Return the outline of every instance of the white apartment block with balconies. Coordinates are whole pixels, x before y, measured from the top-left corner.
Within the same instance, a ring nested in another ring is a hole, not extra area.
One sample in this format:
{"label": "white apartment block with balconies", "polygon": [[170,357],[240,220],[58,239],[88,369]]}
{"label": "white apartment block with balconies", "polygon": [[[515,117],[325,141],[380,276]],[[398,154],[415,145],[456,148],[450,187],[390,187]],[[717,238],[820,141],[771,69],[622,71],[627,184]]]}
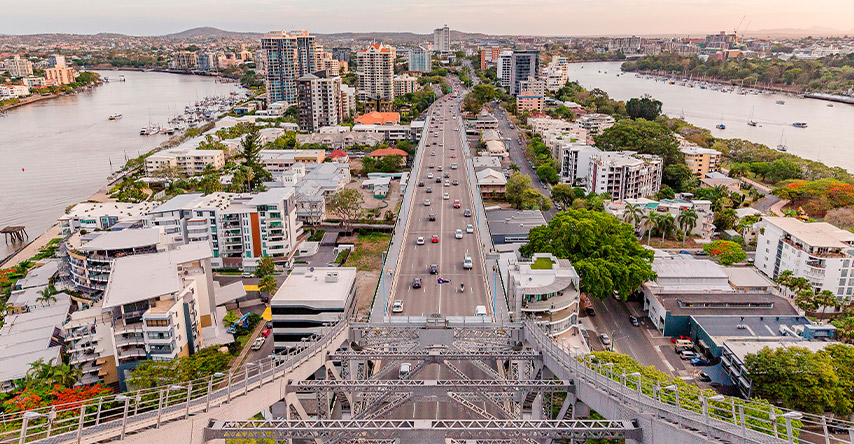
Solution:
{"label": "white apartment block with balconies", "polygon": [[849,299],[854,291],[854,256],[850,253],[854,247],[854,234],[824,222],[806,223],[795,218],[781,217],[764,217],[755,227],[759,231],[755,260],[755,266],[770,278],[775,278],[784,271],[789,270],[794,276],[808,279],[817,291],[828,290],[841,299]]}
{"label": "white apartment block with balconies", "polygon": [[383,100],[392,101],[394,97],[394,85],[393,81],[396,52],[394,47],[381,44],[374,44],[356,53],[358,78],[357,89],[358,99],[362,101],[375,100]]}
{"label": "white apartment block with balconies", "polygon": [[130,225],[138,224],[142,225],[148,214],[155,206],[152,202],[134,203],[110,202],[83,202],[75,205],[67,211],[65,215],[57,219],[59,224],[61,236],[68,236],[80,230],[92,231],[109,229],[119,222]]}
{"label": "white apartment block with balconies", "polygon": [[591,155],[585,188],[586,192],[607,193],[615,200],[620,200],[645,197],[658,193],[661,187],[663,164],[660,156],[641,154],[629,151],[613,151],[601,152]]}
{"label": "white apartment block with balconies", "polygon": [[557,336],[577,327],[580,296],[580,278],[568,259],[559,259],[548,253],[535,253],[529,262],[511,262],[508,266],[508,297],[511,301],[514,318],[528,317],[544,328],[549,335]]}
{"label": "white apartment block with balconies", "polygon": [[568,62],[566,57],[554,56],[550,63],[543,68],[543,73],[542,77],[545,81],[546,89],[550,91],[556,91],[565,86],[568,80]]}

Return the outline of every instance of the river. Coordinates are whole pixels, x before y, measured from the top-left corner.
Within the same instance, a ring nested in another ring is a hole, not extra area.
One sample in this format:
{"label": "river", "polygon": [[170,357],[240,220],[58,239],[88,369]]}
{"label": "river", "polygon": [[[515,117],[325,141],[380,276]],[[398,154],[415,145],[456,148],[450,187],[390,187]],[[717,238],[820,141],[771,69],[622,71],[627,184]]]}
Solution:
{"label": "river", "polygon": [[[647,93],[663,103],[662,109],[665,114],[675,117],[682,115],[690,123],[711,130],[712,135],[723,138],[739,138],[764,144],[774,149],[783,140],[789,153],[834,166],[840,166],[854,173],[854,105],[780,95],[742,95],[669,84],[645,78],[637,78],[634,73],[620,73],[620,62],[602,62],[598,63],[578,63],[569,65],[569,80],[576,80],[586,89],[599,88],[605,91],[613,98],[624,101]],[[760,126],[752,127],[747,125],[751,113]],[[792,122],[808,122],[808,128],[794,128]],[[723,122],[727,129],[719,130],[714,127]],[[777,100],[785,100],[785,105],[776,104]]]}
{"label": "river", "polygon": [[[96,88],[74,95],[38,102],[9,111],[6,117],[0,118],[0,228],[11,225],[24,225],[32,240],[50,227],[69,205],[86,200],[107,183],[107,177],[124,164],[125,157],[135,157],[152,149],[168,138],[162,135],[140,136],[139,129],[151,122],[166,125],[169,116],[183,111],[184,107],[206,96],[225,95],[240,89],[237,84],[215,82],[214,78],[150,72],[118,71],[98,72],[113,81]],[[11,254],[18,245],[0,243],[0,260]],[[122,119],[109,122],[108,117],[115,113],[122,113]],[[119,75],[123,75],[126,81],[118,83]]]}

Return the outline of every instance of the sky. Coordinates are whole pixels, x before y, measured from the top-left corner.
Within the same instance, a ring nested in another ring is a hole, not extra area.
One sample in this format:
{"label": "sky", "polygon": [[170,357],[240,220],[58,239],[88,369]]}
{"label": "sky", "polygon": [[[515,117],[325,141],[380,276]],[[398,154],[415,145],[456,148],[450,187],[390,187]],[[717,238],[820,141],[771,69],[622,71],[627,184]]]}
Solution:
{"label": "sky", "polygon": [[102,32],[112,32],[136,35],[161,35],[201,26],[210,26],[232,31],[264,32],[276,29],[307,29],[315,33],[389,31],[405,31],[425,34],[446,23],[454,30],[492,34],[523,35],[703,34],[723,30],[732,31],[746,15],[740,30],[755,31],[763,29],[795,28],[799,29],[824,28],[854,34],[854,0],[622,0],[177,0],[88,0],[81,2],[62,0],[40,0],[35,8],[31,2],[16,0],[0,0],[5,18],[0,26],[1,34],[27,34],[53,32],[92,34]]}

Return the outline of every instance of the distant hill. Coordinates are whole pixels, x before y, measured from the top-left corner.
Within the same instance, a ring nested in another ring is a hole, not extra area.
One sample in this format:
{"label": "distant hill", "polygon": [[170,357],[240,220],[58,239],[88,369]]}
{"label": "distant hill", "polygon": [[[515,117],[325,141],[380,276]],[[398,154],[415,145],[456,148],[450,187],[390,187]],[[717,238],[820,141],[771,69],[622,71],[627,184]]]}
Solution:
{"label": "distant hill", "polygon": [[212,27],[198,27],[179,32],[160,36],[161,37],[175,39],[186,39],[209,38],[260,38],[263,33],[249,32],[239,32],[227,31]]}

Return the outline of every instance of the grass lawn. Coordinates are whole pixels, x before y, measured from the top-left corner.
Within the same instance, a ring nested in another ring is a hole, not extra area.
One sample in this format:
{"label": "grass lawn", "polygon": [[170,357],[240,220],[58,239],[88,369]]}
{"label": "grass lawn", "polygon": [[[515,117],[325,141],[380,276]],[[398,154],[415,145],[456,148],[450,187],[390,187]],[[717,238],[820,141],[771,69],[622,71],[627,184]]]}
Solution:
{"label": "grass lawn", "polygon": [[536,259],[531,265],[531,269],[553,269],[553,263],[550,258],[541,257]]}
{"label": "grass lawn", "polygon": [[391,237],[391,233],[373,232],[359,234],[354,245],[354,251],[348,256],[346,266],[355,266],[360,271],[376,271],[381,269],[382,265],[382,253],[387,250]]}

